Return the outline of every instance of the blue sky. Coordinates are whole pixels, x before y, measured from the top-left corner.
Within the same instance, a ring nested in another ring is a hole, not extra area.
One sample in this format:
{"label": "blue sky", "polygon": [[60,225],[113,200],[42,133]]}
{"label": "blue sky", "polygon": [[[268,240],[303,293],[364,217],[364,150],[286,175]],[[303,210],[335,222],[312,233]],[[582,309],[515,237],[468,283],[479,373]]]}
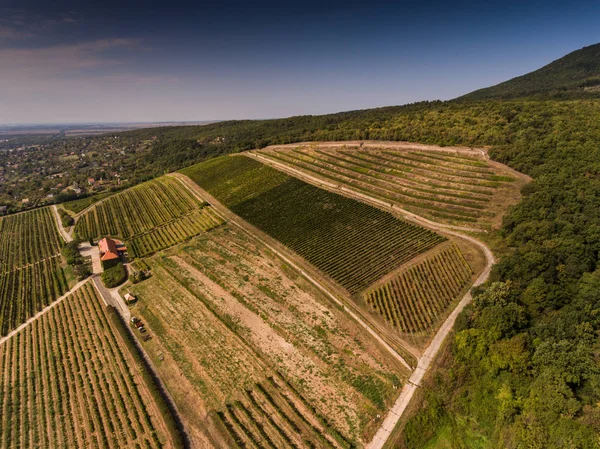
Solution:
{"label": "blue sky", "polygon": [[257,2],[253,3],[230,0],[218,2],[180,2],[102,1],[96,6],[80,1],[3,0],[0,4],[0,123],[42,123],[200,120],[280,117],[304,114],[317,114],[437,99],[448,99],[529,72],[575,49],[600,42],[600,2],[538,1],[534,2],[488,1],[357,2],[353,1]]}

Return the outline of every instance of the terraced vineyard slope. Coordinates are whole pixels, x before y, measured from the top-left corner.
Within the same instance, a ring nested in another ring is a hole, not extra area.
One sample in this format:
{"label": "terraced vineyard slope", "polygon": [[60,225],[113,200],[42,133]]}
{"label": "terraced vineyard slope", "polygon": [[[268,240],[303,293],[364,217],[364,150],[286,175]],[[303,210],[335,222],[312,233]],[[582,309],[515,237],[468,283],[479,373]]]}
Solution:
{"label": "terraced vineyard slope", "polygon": [[391,324],[402,332],[416,332],[428,330],[433,327],[444,313],[451,302],[459,297],[471,280],[473,273],[470,266],[456,245],[451,244],[430,255],[422,261],[405,269],[383,284],[367,292],[363,297],[373,310],[380,314]]}
{"label": "terraced vineyard slope", "polygon": [[116,448],[129,447],[148,448],[173,447],[167,436],[166,427],[146,386],[137,373],[139,369],[121,340],[90,283],[86,283],[82,288],[0,345],[0,448],[25,447]]}
{"label": "terraced vineyard slope", "polygon": [[192,179],[235,213],[299,254],[342,286],[351,294],[357,293],[387,273],[397,268],[415,256],[429,250],[446,239],[429,230],[398,219],[391,214],[363,203],[313,186],[251,159],[240,156],[229,157],[225,156],[182,170]]}
{"label": "terraced vineyard slope", "polygon": [[214,441],[221,441],[221,447],[242,447],[265,448],[347,448],[354,444],[360,445],[371,438],[408,372],[371,336],[341,310],[333,307],[327,298],[270,252],[237,228],[226,225],[144,260],[152,269],[153,277],[129,288],[139,301],[132,313],[141,318],[153,338],[143,344],[178,405],[189,428],[193,443],[198,447],[210,447]]}
{"label": "terraced vineyard slope", "polygon": [[199,201],[177,182],[171,178],[163,177],[140,185],[113,196],[92,207],[79,218],[75,228],[76,235],[83,239],[102,237],[107,235],[128,240],[130,255],[142,257],[168,247],[220,225],[222,221],[207,203]]}
{"label": "terraced vineyard slope", "polygon": [[345,147],[331,147],[307,144],[298,146],[281,146],[260,150],[257,154],[315,177],[348,187],[376,198],[390,202],[426,218],[445,223],[487,228],[499,225],[501,217],[507,206],[518,200],[520,184],[518,179],[506,169],[502,169],[497,165],[492,165],[478,152],[465,153],[449,150],[432,151],[417,147],[403,146],[378,148],[373,146],[363,147],[349,145]]}
{"label": "terraced vineyard slope", "polygon": [[56,227],[55,219],[48,207],[11,216],[0,218],[0,334],[4,335],[25,321],[68,290],[67,283],[62,268],[62,261],[60,253],[63,242]]}

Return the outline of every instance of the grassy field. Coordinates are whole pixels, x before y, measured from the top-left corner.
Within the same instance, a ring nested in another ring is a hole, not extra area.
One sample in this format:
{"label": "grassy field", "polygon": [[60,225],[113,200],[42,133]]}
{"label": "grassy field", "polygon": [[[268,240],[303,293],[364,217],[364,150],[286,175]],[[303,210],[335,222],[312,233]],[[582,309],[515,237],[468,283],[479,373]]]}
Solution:
{"label": "grassy field", "polygon": [[140,369],[118,335],[90,282],[0,346],[0,448],[33,447],[110,448],[148,448],[173,447],[167,436],[165,424],[147,386],[138,375]]}
{"label": "grassy field", "polygon": [[120,237],[130,242],[129,251],[132,256],[142,257],[168,247],[220,225],[223,221],[214,214],[210,206],[200,201],[192,195],[175,180],[166,176],[140,185],[112,196],[84,213],[76,223],[75,232],[78,237],[84,239],[107,236]]}
{"label": "grassy field", "polygon": [[183,172],[241,217],[296,252],[348,290],[350,294],[359,292],[389,272],[397,268],[417,255],[427,251],[446,239],[433,232],[398,219],[386,212],[349,198],[323,190],[286,175],[251,159],[242,157],[222,157],[185,169]]}
{"label": "grassy field", "polygon": [[175,399],[192,432],[193,441],[200,445],[219,441],[227,447],[241,446],[274,448],[319,447],[344,448],[370,438],[396,395],[406,374],[387,353],[361,328],[267,250],[253,242],[242,232],[227,225],[143,261],[152,268],[152,278],[127,288],[139,298],[131,313],[143,319],[153,338],[144,344]]}
{"label": "grassy field", "polygon": [[63,242],[57,230],[55,219],[48,207],[32,211],[0,218],[0,334],[4,335],[23,322],[68,290],[67,282],[62,269],[63,262],[60,253]]}
{"label": "grassy field", "polygon": [[67,210],[77,214],[97,202],[107,198],[115,194],[112,192],[105,192],[66,202],[60,205]]}
{"label": "grassy field", "polygon": [[262,155],[316,177],[348,186],[377,198],[392,202],[421,216],[445,223],[468,225],[485,228],[499,225],[501,217],[507,206],[517,201],[521,183],[507,171],[492,165],[478,153],[467,155],[441,151],[420,151],[416,149],[356,148],[321,148],[304,146],[266,149],[259,151]]}

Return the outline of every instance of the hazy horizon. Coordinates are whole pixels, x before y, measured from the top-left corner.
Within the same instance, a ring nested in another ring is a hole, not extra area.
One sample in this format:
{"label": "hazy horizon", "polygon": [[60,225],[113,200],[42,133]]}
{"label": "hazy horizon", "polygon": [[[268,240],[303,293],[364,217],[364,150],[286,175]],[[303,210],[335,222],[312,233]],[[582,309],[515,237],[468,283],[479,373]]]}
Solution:
{"label": "hazy horizon", "polygon": [[50,5],[39,0],[22,1],[8,0],[0,10],[0,124],[59,124],[185,122],[237,119],[259,119],[330,113],[411,103],[428,100],[447,100],[534,70],[569,52],[600,41],[600,29],[596,26],[600,13],[600,5],[590,1],[574,5],[563,2],[495,2],[484,4],[472,1],[450,4],[434,1],[363,4],[359,2],[307,2],[291,5],[265,1],[253,4],[230,0],[213,6],[196,3],[103,2],[101,7],[82,5],[72,0],[60,0]]}

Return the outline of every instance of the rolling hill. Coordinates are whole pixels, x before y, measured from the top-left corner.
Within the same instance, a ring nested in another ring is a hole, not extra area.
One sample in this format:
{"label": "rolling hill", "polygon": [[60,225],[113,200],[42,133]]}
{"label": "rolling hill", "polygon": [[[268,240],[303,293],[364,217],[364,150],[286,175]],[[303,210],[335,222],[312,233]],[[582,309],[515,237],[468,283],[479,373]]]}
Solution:
{"label": "rolling hill", "polygon": [[575,51],[533,72],[512,79],[490,87],[474,91],[459,98],[463,100],[505,99],[536,96],[575,97],[597,96],[600,92],[600,44],[595,44]]}

